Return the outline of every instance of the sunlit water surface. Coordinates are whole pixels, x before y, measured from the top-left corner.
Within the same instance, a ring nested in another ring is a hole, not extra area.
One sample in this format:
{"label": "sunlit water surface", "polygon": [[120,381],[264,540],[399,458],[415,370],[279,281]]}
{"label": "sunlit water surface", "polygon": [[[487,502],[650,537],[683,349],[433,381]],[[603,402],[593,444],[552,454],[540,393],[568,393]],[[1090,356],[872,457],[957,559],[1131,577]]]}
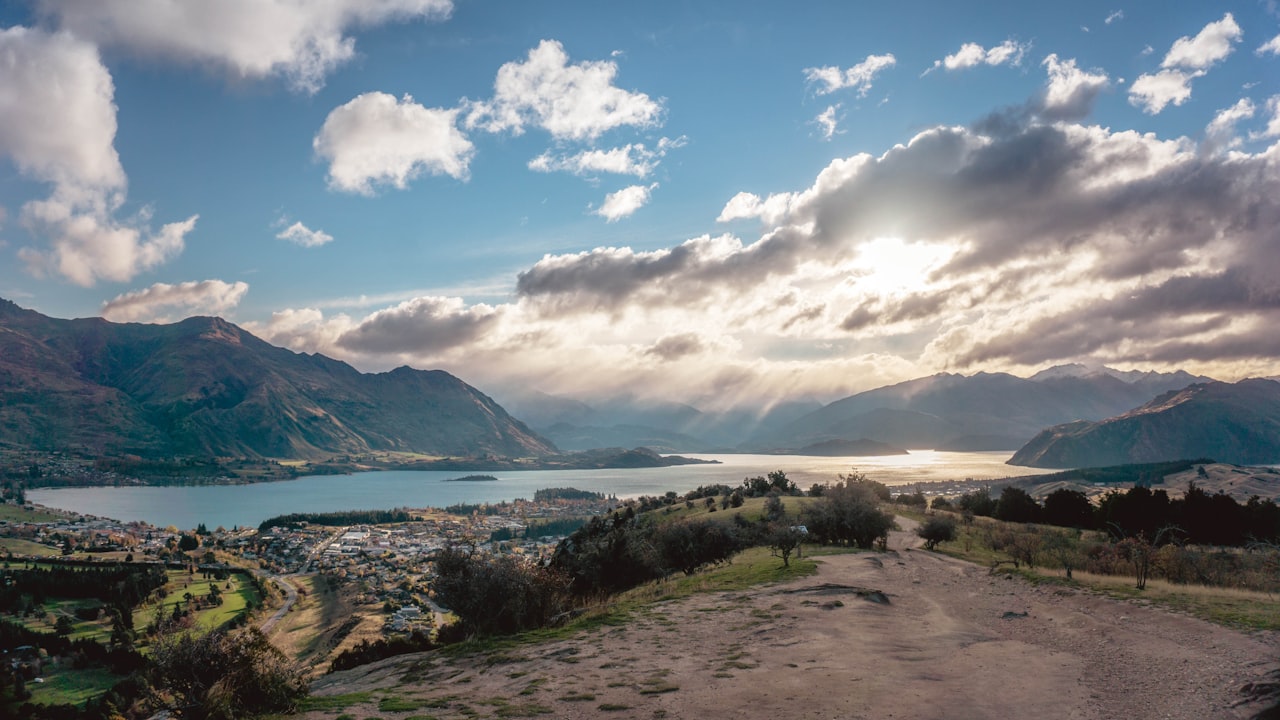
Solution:
{"label": "sunlit water surface", "polygon": [[670,490],[681,493],[705,484],[739,484],[743,479],[781,469],[801,487],[838,480],[838,475],[856,470],[890,486],[964,479],[984,480],[1048,472],[1007,465],[1008,452],[950,452],[914,450],[907,455],[843,458],[734,454],[693,456],[717,461],[721,464],[638,469],[507,471],[489,472],[499,480],[486,482],[445,482],[468,473],[455,471],[392,471],[304,477],[295,480],[243,485],[37,489],[26,493],[31,502],[90,515],[189,529],[201,523],[213,527],[255,526],[267,518],[293,512],[325,512],[355,509],[442,507],[457,503],[493,502],[533,497],[535,490],[551,487],[572,487],[620,496],[659,495]]}

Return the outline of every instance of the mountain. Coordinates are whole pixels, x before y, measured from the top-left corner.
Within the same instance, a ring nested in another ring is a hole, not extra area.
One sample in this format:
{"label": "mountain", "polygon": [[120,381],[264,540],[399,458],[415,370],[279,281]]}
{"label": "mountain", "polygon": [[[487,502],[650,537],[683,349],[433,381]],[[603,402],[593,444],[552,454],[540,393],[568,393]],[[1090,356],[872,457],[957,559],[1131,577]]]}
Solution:
{"label": "mountain", "polygon": [[448,373],[402,367],[385,373],[365,374],[338,360],[278,348],[219,318],[193,317],[171,325],[117,324],[99,318],[56,320],[0,299],[0,446],[43,449],[81,449],[95,453],[301,458],[383,450],[441,455],[521,457],[556,452],[555,446],[512,417],[492,399]]}
{"label": "mountain", "polygon": [[707,412],[687,404],[649,400],[629,395],[577,399],[535,391],[514,391],[503,396],[503,404],[537,431],[565,450],[583,450],[618,446],[658,448],[665,452],[692,452],[737,446],[753,434],[779,427],[820,407],[819,403],[798,401],[777,403],[764,410],[738,409],[719,412]]}
{"label": "mountain", "polygon": [[750,447],[800,446],[832,439],[865,438],[901,447],[978,450],[1015,450],[1045,427],[1073,420],[1098,420],[1116,415],[1162,394],[1208,378],[1197,378],[1186,373],[1125,373],[1104,368],[1094,369],[1079,364],[1051,368],[1028,379],[1002,373],[980,373],[970,376],[942,373],[860,393],[827,405],[770,433],[756,434],[749,443]]}
{"label": "mountain", "polygon": [[1239,465],[1254,465],[1280,462],[1280,382],[1266,379],[1247,379],[1233,384],[1220,382],[1199,383],[1180,390],[1168,392],[1129,412],[1098,422],[1079,421],[1051,427],[1038,434],[1009,460],[1009,464],[1048,468],[1114,465],[1204,457]]}

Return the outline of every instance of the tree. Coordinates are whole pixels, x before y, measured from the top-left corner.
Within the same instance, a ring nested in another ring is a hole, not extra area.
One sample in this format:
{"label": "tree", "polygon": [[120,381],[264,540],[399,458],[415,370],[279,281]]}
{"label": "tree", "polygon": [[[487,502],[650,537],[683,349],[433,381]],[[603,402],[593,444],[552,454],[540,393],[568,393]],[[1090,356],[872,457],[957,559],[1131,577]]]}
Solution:
{"label": "tree", "polygon": [[1094,507],[1085,494],[1079,491],[1066,488],[1059,488],[1045,497],[1042,517],[1045,523],[1061,527],[1087,529],[1095,527]]}
{"label": "tree", "polygon": [[1030,523],[1038,521],[1041,510],[1039,505],[1026,491],[1014,486],[1009,486],[1004,488],[996,504],[994,515],[997,519],[1007,522]]}
{"label": "tree", "polygon": [[65,615],[60,615],[55,622],[55,633],[60,636],[64,637],[70,634],[74,629],[74,624],[70,617]]}
{"label": "tree", "polygon": [[179,550],[186,552],[193,551],[199,547],[199,539],[194,535],[181,534],[177,546]]}
{"label": "tree", "polygon": [[996,506],[996,501],[991,496],[987,488],[965,492],[958,498],[957,503],[962,510],[967,512],[974,516],[990,516],[994,514]]}
{"label": "tree", "polygon": [[773,522],[781,519],[785,512],[785,506],[777,490],[771,490],[767,496],[764,505],[764,518],[766,521]]}
{"label": "tree", "polygon": [[820,500],[807,507],[804,515],[809,532],[819,542],[825,544],[852,544],[864,549],[870,549],[879,538],[886,537],[893,524],[893,516],[882,511],[878,507],[880,496],[874,485],[883,485],[866,481],[860,476],[842,476],[841,480],[825,490]]}
{"label": "tree", "polygon": [[439,602],[457,615],[463,630],[468,634],[488,635],[507,634],[545,626],[568,607],[569,577],[562,571],[533,563],[514,555],[492,556],[478,553],[468,546],[450,545],[435,556],[436,575],[429,585]]}
{"label": "tree", "polygon": [[184,717],[214,720],[232,719],[272,712],[291,712],[308,691],[308,686],[301,672],[254,627],[231,631],[217,631],[202,635],[189,632],[162,631],[152,646],[152,683],[158,688],[170,694]]}
{"label": "tree", "polygon": [[771,526],[767,536],[767,541],[771,550],[771,554],[782,559],[784,568],[789,566],[789,557],[800,548],[804,538],[804,534],[798,527],[776,523]]}
{"label": "tree", "polygon": [[954,541],[957,536],[957,524],[955,518],[949,515],[934,514],[916,529],[916,534],[925,541],[925,549],[931,551],[935,549],[939,543]]}

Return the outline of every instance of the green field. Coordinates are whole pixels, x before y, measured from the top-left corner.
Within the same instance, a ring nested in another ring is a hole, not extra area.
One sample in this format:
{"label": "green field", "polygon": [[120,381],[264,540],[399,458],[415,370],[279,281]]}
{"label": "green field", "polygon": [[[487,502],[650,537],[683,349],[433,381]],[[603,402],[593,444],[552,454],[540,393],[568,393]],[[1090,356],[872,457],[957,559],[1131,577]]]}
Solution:
{"label": "green field", "polygon": [[180,570],[169,570],[168,592],[160,606],[160,611],[166,615],[172,613],[174,606],[180,603],[186,604],[185,595],[189,593],[194,597],[201,597],[209,595],[211,585],[218,584],[223,602],[220,606],[199,610],[196,615],[196,622],[200,627],[211,630],[221,626],[233,619],[245,610],[250,601],[261,602],[255,590],[242,573],[233,573],[223,581],[207,580]]}
{"label": "green field", "polygon": [[61,554],[60,550],[41,544],[18,538],[0,537],[0,551],[20,556],[31,556],[44,557],[57,556]]}
{"label": "green field", "polygon": [[62,518],[46,511],[8,504],[0,504],[0,521],[19,523],[25,522],[32,523],[54,522]]}
{"label": "green field", "polygon": [[55,705],[64,704],[79,705],[107,691],[123,678],[103,669],[90,669],[78,670],[57,668],[47,670],[41,683],[28,683],[27,688],[32,691],[31,703],[42,705]]}

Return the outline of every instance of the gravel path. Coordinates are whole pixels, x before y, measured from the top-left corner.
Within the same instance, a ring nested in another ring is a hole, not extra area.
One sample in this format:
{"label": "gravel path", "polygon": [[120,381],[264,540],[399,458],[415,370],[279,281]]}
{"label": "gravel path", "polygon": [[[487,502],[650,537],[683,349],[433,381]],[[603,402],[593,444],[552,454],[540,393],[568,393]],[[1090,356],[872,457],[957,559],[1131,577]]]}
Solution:
{"label": "gravel path", "polygon": [[818,575],[794,583],[737,593],[708,594],[654,605],[625,625],[585,632],[572,639],[520,648],[500,657],[450,659],[428,654],[389,660],[359,671],[326,676],[314,688],[319,696],[373,689],[375,698],[391,696],[429,710],[379,711],[375,701],[346,709],[359,717],[402,718],[425,713],[438,718],[524,716],[770,720],[775,718],[978,719],[1034,718],[1195,720],[1248,717],[1255,708],[1240,705],[1242,685],[1278,668],[1280,637],[1275,633],[1242,633],[1178,614],[1082,592],[989,575],[986,569],[920,550],[913,535],[894,533],[890,552],[823,557]]}

